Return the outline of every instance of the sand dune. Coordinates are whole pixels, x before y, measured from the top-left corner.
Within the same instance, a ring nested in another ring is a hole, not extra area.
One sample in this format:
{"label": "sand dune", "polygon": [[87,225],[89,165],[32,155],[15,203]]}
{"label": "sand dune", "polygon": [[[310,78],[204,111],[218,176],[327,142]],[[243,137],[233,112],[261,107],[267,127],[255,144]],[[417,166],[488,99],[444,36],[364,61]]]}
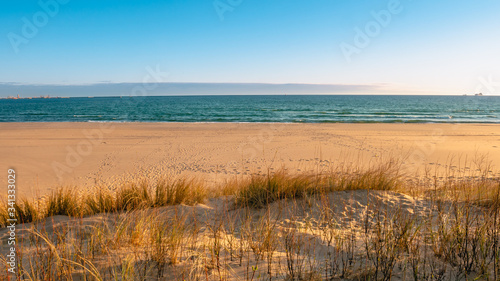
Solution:
{"label": "sand dune", "polygon": [[[442,262],[424,238],[428,233],[427,225],[439,225],[436,221],[446,219],[453,226],[452,209],[457,203],[450,202],[441,204],[429,198],[415,198],[404,194],[388,191],[362,190],[349,190],[328,193],[324,196],[274,202],[264,209],[235,208],[233,197],[210,198],[206,203],[193,206],[180,205],[125,213],[101,214],[84,218],[72,218],[65,216],[54,216],[35,223],[20,224],[17,231],[18,247],[23,249],[26,262],[32,256],[41,254],[39,249],[30,244],[43,237],[59,248],[64,249],[64,244],[77,245],[79,240],[88,245],[91,240],[106,241],[106,251],[94,250],[104,258],[94,257],[92,262],[104,275],[108,266],[125,275],[123,264],[133,257],[135,269],[133,274],[140,275],[141,260],[151,261],[152,257],[141,255],[147,252],[153,225],[162,224],[174,218],[181,218],[183,237],[177,246],[180,251],[174,264],[169,264],[160,280],[196,280],[204,278],[230,280],[252,280],[249,268],[256,272],[256,276],[267,277],[269,267],[273,270],[273,280],[290,280],[290,262],[297,262],[293,266],[304,280],[363,280],[375,271],[373,265],[366,257],[367,247],[372,251],[382,246],[385,255],[390,255],[392,246],[384,243],[396,243],[397,236],[388,236],[395,241],[379,242],[377,228],[387,237],[388,233],[400,233],[402,227],[409,225],[408,242],[423,248],[397,252],[397,262],[405,266],[394,266],[390,280],[412,280],[411,259],[420,258],[419,276],[440,273],[447,280],[463,280],[457,268]],[[221,245],[221,271],[212,265],[220,263],[214,260],[215,237],[219,237]],[[277,243],[271,261],[265,254],[269,249],[266,243]],[[482,218],[480,209],[474,207],[470,209],[470,216]],[[79,281],[84,270],[76,268],[72,277]],[[7,241],[8,229],[1,229],[0,240]],[[154,265],[147,274],[154,277],[159,267]],[[276,242],[268,242],[267,231],[271,231]],[[259,251],[252,247],[262,247],[266,248],[259,259]],[[1,253],[7,255],[9,247],[3,245]],[[237,247],[245,247],[245,252],[241,255]],[[344,262],[351,257],[354,263],[348,265]],[[346,277],[338,279],[344,269]],[[287,250],[293,250],[294,254],[290,256]],[[91,238],[93,234],[98,233],[98,238]],[[292,243],[293,248],[287,248],[288,243]],[[469,277],[480,276],[472,273]],[[327,279],[330,275],[338,278]],[[146,280],[157,280],[153,277]]]}

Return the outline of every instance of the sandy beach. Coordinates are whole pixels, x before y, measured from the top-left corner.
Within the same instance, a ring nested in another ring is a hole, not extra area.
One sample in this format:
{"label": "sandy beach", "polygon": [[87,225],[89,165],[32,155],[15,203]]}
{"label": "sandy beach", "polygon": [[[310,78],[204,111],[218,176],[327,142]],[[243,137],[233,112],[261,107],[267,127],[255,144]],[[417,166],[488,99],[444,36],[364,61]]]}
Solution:
{"label": "sandy beach", "polygon": [[0,20],[4,35],[0,72],[0,280],[136,281],[411,281],[500,281],[500,64],[498,31],[500,2],[359,1],[42,1],[5,1]]}
{"label": "sandy beach", "polygon": [[[404,168],[409,173],[423,173],[426,167],[431,168],[453,162],[458,166],[462,163],[473,161],[475,157],[487,156],[496,168],[500,165],[500,126],[483,124],[278,124],[229,123],[2,123],[0,127],[0,140],[1,170],[16,168],[18,193],[25,197],[40,196],[59,186],[75,186],[87,188],[97,185],[112,185],[140,174],[150,177],[160,174],[201,178],[209,183],[214,183],[237,177],[242,177],[255,173],[263,173],[284,167],[291,171],[303,172],[327,169],[340,162],[354,162],[359,165],[368,165],[383,158],[398,157],[404,159]],[[6,173],[0,173],[0,182],[6,182]]]}

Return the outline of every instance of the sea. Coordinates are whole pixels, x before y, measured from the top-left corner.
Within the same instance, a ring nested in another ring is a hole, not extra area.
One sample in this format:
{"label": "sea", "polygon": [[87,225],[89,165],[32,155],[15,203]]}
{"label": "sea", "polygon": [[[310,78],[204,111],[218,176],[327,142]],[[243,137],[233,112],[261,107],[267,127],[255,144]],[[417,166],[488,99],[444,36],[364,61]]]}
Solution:
{"label": "sea", "polygon": [[137,97],[89,97],[34,99],[0,99],[0,122],[239,122],[243,123],[250,122],[264,123],[268,122],[291,123],[500,123],[500,96],[431,96],[355,95],[255,95],[247,96],[236,95],[232,96],[159,96]]}

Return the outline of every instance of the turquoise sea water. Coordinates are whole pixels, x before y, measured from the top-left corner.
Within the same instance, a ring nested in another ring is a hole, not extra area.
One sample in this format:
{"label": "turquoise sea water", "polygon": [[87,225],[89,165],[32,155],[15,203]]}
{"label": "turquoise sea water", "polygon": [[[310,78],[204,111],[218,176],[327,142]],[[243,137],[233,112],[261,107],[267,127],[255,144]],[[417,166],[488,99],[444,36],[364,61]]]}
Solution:
{"label": "turquoise sea water", "polygon": [[372,122],[401,123],[409,122],[418,123],[436,122],[469,123],[500,123],[500,97],[496,96],[309,96],[176,96],[148,97],[105,97],[87,98],[0,100],[0,122],[161,122],[299,122],[310,123],[333,122]]}

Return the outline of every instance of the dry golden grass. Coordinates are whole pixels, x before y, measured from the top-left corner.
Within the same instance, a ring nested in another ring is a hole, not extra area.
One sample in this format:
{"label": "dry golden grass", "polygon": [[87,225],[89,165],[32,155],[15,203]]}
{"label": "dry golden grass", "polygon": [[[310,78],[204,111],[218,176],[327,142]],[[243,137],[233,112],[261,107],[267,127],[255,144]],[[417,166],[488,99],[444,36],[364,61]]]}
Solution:
{"label": "dry golden grass", "polygon": [[[445,176],[440,177],[437,172],[418,181],[401,174],[399,162],[390,161],[364,169],[345,165],[328,172],[309,174],[288,174],[285,169],[265,175],[233,180],[214,190],[197,180],[186,179],[131,182],[114,191],[101,187],[92,192],[80,194],[68,188],[58,189],[42,202],[23,200],[16,207],[16,216],[23,222],[38,222],[27,225],[18,239],[19,262],[17,279],[23,280],[500,280],[500,181],[489,173],[454,172],[444,171]],[[0,206],[0,221],[4,226],[8,217],[6,204]],[[71,217],[62,221],[52,221],[57,214]]]}

